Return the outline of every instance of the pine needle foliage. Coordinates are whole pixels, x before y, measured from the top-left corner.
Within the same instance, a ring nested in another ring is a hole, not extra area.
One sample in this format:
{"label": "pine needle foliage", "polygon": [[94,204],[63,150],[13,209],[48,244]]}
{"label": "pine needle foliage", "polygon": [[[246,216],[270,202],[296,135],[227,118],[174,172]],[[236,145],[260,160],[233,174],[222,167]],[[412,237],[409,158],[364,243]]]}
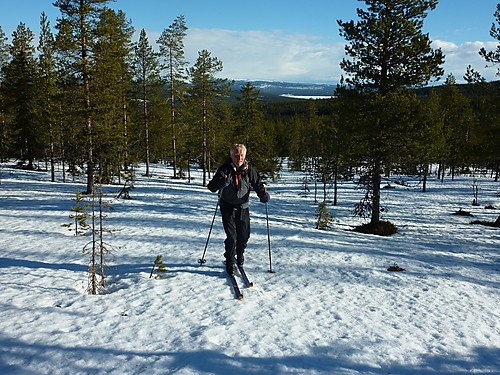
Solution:
{"label": "pine needle foliage", "polygon": [[155,260],[154,263],[153,267],[150,274],[150,278],[152,278],[154,273],[155,274],[154,278],[157,279],[163,279],[166,272],[168,272],[162,258],[162,255],[158,255]]}
{"label": "pine needle foliage", "polygon": [[[71,207],[70,209],[73,213],[69,215],[69,219],[73,219],[73,222],[67,225],[69,230],[74,230],[75,236],[84,235],[90,227],[86,220],[89,218],[89,210],[90,204],[86,202],[86,196],[79,191],[81,190],[77,190],[76,193],[75,202],[75,206]],[[74,229],[70,228],[74,224]]]}

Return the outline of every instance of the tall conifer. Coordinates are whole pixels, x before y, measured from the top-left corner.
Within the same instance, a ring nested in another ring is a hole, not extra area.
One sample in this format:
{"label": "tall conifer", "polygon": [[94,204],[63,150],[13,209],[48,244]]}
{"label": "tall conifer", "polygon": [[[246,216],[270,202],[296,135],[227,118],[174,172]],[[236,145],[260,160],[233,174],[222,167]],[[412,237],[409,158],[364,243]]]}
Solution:
{"label": "tall conifer", "polygon": [[116,11],[106,8],[102,12],[96,28],[96,41],[94,51],[95,62],[94,73],[94,78],[92,82],[92,91],[96,93],[95,118],[95,132],[98,136],[95,141],[95,156],[100,168],[100,175],[102,179],[110,181],[113,176],[119,175],[122,166],[127,166],[130,162],[128,154],[128,104],[131,98],[131,83],[132,79],[131,54],[133,48],[132,41],[133,28],[122,11]]}
{"label": "tall conifer", "polygon": [[494,14],[496,23],[493,23],[490,29],[490,36],[497,40],[499,43],[494,51],[487,51],[484,47],[480,50],[479,54],[488,62],[495,65],[499,65],[497,73],[497,76],[500,76],[500,3],[498,3],[496,11]]}
{"label": "tall conifer", "polygon": [[94,145],[93,100],[90,86],[93,64],[93,50],[95,39],[95,26],[102,9],[110,0],[56,0],[53,5],[58,7],[62,16],[57,20],[58,40],[58,50],[65,64],[68,74],[78,76],[78,83],[81,93],[79,102],[80,106],[80,111],[83,115],[81,120],[86,140],[87,185],[86,194],[92,194],[94,187],[94,171],[95,167],[94,154]]}
{"label": "tall conifer", "polygon": [[12,44],[10,48],[11,60],[4,68],[4,77],[3,86],[5,110],[9,115],[8,126],[14,140],[13,153],[22,160],[28,162],[27,169],[34,169],[34,159],[43,155],[40,127],[36,119],[37,79],[37,64],[34,56],[35,48],[33,44],[34,34],[24,23],[20,23],[12,35]]}
{"label": "tall conifer", "polygon": [[142,117],[144,140],[145,150],[146,176],[150,176],[150,157],[151,151],[150,128],[150,102],[152,99],[151,95],[152,89],[159,85],[160,79],[160,72],[158,55],[153,49],[149,42],[146,31],[142,28],[138,42],[135,46],[135,52],[133,61],[135,72],[135,78],[139,88],[139,94],[142,107]]}
{"label": "tall conifer", "polygon": [[6,116],[4,106],[4,95],[3,90],[4,72],[4,68],[8,62],[9,58],[8,40],[1,26],[0,27],[0,160],[7,156],[8,152],[9,142],[10,137],[7,129],[6,122]]}
{"label": "tall conifer", "polygon": [[56,149],[60,135],[60,131],[56,121],[56,108],[57,84],[56,69],[54,57],[54,37],[50,29],[50,24],[44,11],[40,18],[40,34],[38,46],[39,53],[38,58],[40,74],[40,79],[38,89],[38,93],[40,104],[40,112],[41,126],[45,129],[46,139],[46,146],[50,162],[51,179],[54,183],[55,179]]}
{"label": "tall conifer", "polygon": [[[347,58],[343,59],[340,66],[347,73],[346,82],[354,89],[365,94],[376,93],[383,96],[389,93],[412,87],[418,87],[443,74],[443,70],[440,66],[445,58],[440,49],[433,50],[428,35],[422,32],[423,22],[428,12],[436,7],[438,0],[365,0],[367,10],[357,8],[358,22],[338,20],[340,32],[347,42],[345,49]],[[372,122],[371,127],[373,131],[367,134],[370,138],[364,139],[371,161],[371,183],[367,186],[372,186],[371,199],[371,223],[376,224],[380,221],[380,190],[381,176],[391,139],[388,135],[393,134],[392,125],[384,120],[384,115],[380,113],[378,122]]]}
{"label": "tall conifer", "polygon": [[178,121],[178,103],[182,98],[186,89],[187,67],[187,63],[184,56],[184,39],[187,33],[187,29],[184,16],[179,16],[168,28],[164,30],[157,41],[160,48],[159,54],[163,61],[162,69],[166,70],[165,78],[169,91],[170,115],[172,158],[172,162],[174,178],[177,178],[177,147]]}
{"label": "tall conifer", "polygon": [[206,186],[207,180],[207,174],[210,169],[210,142],[213,130],[212,122],[215,112],[214,108],[215,100],[227,94],[232,83],[226,79],[216,78],[216,75],[223,70],[223,64],[217,57],[213,57],[210,52],[206,50],[201,50],[198,54],[197,60],[193,67],[189,69],[192,84],[189,91],[193,104],[194,115],[196,118],[196,123],[199,124],[199,130],[201,146],[201,163],[203,171],[203,186]]}

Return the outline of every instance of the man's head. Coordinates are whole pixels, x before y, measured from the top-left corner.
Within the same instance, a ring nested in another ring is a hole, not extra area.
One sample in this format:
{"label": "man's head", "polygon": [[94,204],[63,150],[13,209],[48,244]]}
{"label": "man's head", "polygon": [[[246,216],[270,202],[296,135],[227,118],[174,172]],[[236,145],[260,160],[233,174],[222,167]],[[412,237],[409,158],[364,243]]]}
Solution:
{"label": "man's head", "polygon": [[246,158],[246,151],[247,153],[246,146],[243,144],[234,144],[231,148],[230,152],[230,156],[236,168],[238,168],[242,166]]}

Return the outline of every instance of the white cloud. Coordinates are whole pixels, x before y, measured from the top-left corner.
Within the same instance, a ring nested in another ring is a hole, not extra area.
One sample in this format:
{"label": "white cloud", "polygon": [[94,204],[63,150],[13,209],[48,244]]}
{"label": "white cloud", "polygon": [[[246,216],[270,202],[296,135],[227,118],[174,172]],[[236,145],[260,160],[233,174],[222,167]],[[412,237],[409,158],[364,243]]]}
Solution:
{"label": "white cloud", "polygon": [[[186,58],[190,65],[194,64],[200,50],[208,50],[212,55],[222,61],[224,69],[220,76],[231,79],[254,80],[273,80],[278,81],[320,83],[334,83],[338,82],[343,72],[338,65],[344,56],[344,43],[334,41],[325,37],[302,34],[287,34],[278,30],[270,32],[254,30],[242,31],[215,29],[203,29],[189,28],[185,43],[185,50]],[[433,48],[441,48],[445,56],[445,73],[439,82],[444,82],[444,78],[451,73],[455,76],[457,82],[462,83],[467,66],[470,65],[488,81],[498,80],[497,67],[486,67],[486,63],[478,52],[483,46],[487,50],[495,50],[498,43],[476,41],[459,44],[441,40],[435,40],[431,43]],[[152,32],[149,37],[154,46],[159,33]]]}
{"label": "white cloud", "polygon": [[496,75],[497,67],[487,66],[486,62],[479,54],[479,49],[484,48],[487,50],[496,50],[497,42],[482,42],[478,41],[470,42],[465,42],[461,44],[457,44],[450,42],[438,40],[433,40],[433,48],[441,48],[445,56],[445,62],[444,66],[445,72],[445,77],[450,73],[454,75],[458,83],[464,83],[463,76],[466,72],[467,66],[471,65],[473,69],[481,73],[481,74],[488,82],[499,79]]}
{"label": "white cloud", "polygon": [[210,51],[212,55],[222,61],[224,67],[223,76],[233,79],[258,80],[278,80],[298,82],[336,82],[340,77],[341,72],[339,65],[344,49],[342,43],[329,43],[319,37],[300,34],[286,34],[280,31],[267,32],[263,31],[245,31],[190,29],[185,41],[186,55],[187,59],[192,62],[196,60],[198,51],[204,49]]}

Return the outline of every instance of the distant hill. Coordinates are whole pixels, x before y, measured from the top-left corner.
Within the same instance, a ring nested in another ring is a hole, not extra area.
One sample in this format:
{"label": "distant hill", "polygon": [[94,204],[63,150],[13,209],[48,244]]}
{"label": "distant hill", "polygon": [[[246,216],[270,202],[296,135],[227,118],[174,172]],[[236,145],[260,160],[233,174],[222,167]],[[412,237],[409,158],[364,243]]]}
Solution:
{"label": "distant hill", "polygon": [[[261,100],[265,102],[290,102],[307,99],[326,99],[331,97],[338,85],[334,84],[319,84],[297,83],[278,81],[250,81],[259,91]],[[495,90],[491,88],[500,89],[500,80],[492,82],[473,86],[464,84],[457,85],[463,93],[469,97],[475,96],[479,94],[491,95]],[[232,88],[230,95],[230,100],[236,102],[241,96],[241,88],[246,85],[249,81],[242,80],[236,80]],[[416,89],[417,94],[421,96],[428,96],[432,90],[438,91],[442,89],[442,85],[436,85]]]}
{"label": "distant hill", "polygon": [[[275,81],[250,81],[255,86],[260,92],[260,96],[263,101],[286,101],[300,99],[306,99],[313,98],[315,99],[328,98],[332,96],[336,88],[336,84],[315,84],[295,83]],[[236,101],[241,95],[240,89],[246,85],[249,81],[237,80],[233,86],[231,95]]]}

